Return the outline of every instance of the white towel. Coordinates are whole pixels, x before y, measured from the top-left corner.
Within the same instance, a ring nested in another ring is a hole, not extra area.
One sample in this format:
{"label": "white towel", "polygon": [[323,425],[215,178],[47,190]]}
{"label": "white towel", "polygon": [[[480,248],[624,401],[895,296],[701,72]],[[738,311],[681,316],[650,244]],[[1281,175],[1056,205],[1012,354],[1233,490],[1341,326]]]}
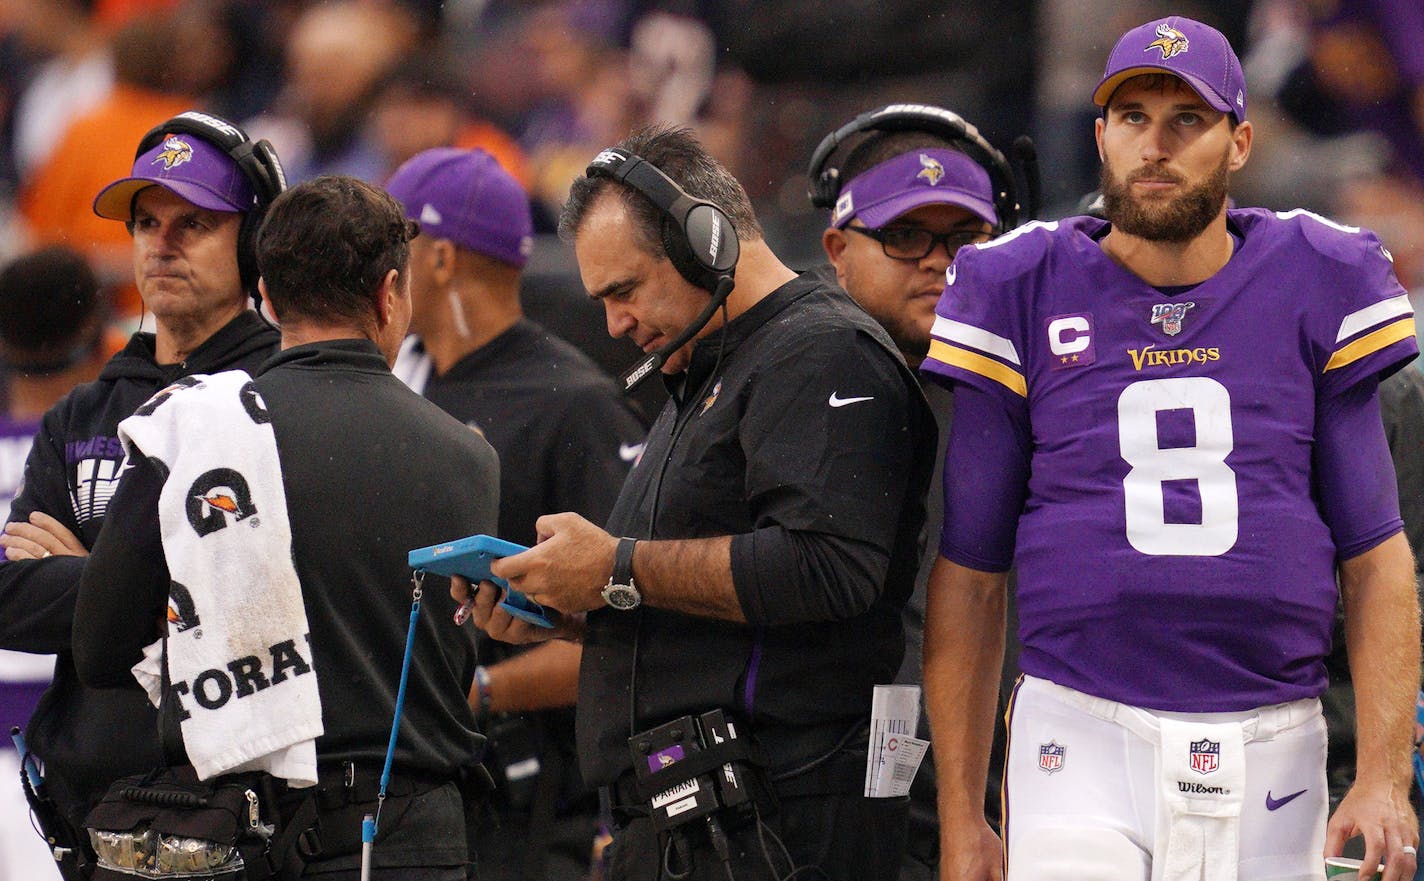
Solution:
{"label": "white towel", "polygon": [[1245,737],[1242,722],[1207,723],[1160,718],[1160,785],[1157,848],[1152,881],[1236,881],[1238,876],[1240,821],[1245,785]]}
{"label": "white towel", "polygon": [[[291,534],[275,438],[264,405],[245,371],[186,378],[160,392],[118,427],[128,455],[157,461],[166,476],[158,505],[162,542],[172,580],[168,616],[168,668],[175,695],[188,715],[180,723],[186,753],[201,779],[235,771],[264,770],[300,788],[316,782],[315,739],[323,733],[320,701],[300,585],[292,561]],[[155,705],[159,704],[162,642],[153,643],[133,672]]]}

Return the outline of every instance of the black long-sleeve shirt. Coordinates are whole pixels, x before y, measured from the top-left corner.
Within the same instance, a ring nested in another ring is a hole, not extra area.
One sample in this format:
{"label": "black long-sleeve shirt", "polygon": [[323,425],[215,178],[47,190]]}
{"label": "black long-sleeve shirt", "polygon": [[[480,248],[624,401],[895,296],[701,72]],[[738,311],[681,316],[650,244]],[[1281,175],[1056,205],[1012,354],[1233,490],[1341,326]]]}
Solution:
{"label": "black long-sleeve shirt", "polygon": [[727,709],[756,732],[774,768],[783,770],[831,750],[845,733],[868,719],[873,685],[893,681],[903,650],[902,608],[914,585],[927,484],[936,444],[935,423],[917,383],[881,328],[843,293],[808,276],[791,281],[697,344],[681,386],[653,425],[643,457],[630,474],[608,523],[611,533],[638,538],[683,539],[730,535],[732,580],[748,624],[712,620],[649,607],[630,612],[602,609],[589,613],[581,672],[578,735],[585,776],[590,784],[608,784],[629,767],[629,719],[638,730],[715,708]]}
{"label": "black long-sleeve shirt", "polygon": [[[486,441],[396,381],[372,343],[355,339],[295,346],[270,360],[254,383],[270,414],[281,464],[297,575],[302,587],[319,684],[325,733],[316,743],[322,767],[353,759],[363,767],[380,767],[386,751],[411,602],[408,550],[496,528],[498,460]],[[169,591],[169,574],[159,534],[158,502],[164,476],[150,463],[136,464],[110,505],[115,527],[102,531],[82,579],[74,632],[74,658],[81,679],[94,687],[125,684],[145,645],[158,638]],[[476,662],[471,630],[453,625],[454,602],[433,577],[424,591],[396,767],[456,779],[462,769],[477,762],[482,743],[466,700]]]}

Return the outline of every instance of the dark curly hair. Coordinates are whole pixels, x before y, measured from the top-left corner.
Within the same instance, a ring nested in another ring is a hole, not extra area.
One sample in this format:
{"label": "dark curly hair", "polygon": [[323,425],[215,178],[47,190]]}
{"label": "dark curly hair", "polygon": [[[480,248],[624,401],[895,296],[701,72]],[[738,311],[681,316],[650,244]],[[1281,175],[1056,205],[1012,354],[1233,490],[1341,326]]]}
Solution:
{"label": "dark curly hair", "polygon": [[418,225],[406,219],[400,205],[385,191],[351,176],[329,175],[295,186],[278,197],[271,206],[256,239],[257,263],[278,320],[311,319],[322,321],[342,319],[364,324],[375,319],[375,296],[385,275],[394,268],[403,277],[407,270],[410,240],[418,233]]}

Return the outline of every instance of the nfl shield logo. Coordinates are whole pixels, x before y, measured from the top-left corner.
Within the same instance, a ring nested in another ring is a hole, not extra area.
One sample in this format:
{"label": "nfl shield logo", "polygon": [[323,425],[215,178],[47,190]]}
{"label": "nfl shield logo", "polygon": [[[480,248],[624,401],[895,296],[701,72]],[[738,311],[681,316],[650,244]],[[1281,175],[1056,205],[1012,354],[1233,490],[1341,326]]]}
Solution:
{"label": "nfl shield logo", "polygon": [[1181,332],[1187,310],[1192,309],[1196,304],[1192,302],[1173,304],[1154,304],[1150,321],[1153,324],[1161,324],[1163,332],[1170,336],[1175,336]]}
{"label": "nfl shield logo", "polygon": [[1055,741],[1040,746],[1039,757],[1039,768],[1048,773],[1055,773],[1063,768],[1065,760],[1066,746],[1058,745]]}
{"label": "nfl shield logo", "polygon": [[1219,766],[1220,744],[1214,741],[1205,739],[1198,741],[1190,742],[1190,765],[1193,770],[1201,774],[1208,774],[1217,770]]}

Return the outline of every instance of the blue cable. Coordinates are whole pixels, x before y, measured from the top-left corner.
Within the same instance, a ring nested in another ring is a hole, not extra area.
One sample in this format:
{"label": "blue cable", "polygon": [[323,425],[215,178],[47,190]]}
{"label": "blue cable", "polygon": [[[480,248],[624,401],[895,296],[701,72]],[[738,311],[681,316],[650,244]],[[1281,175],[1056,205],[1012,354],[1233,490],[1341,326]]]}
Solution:
{"label": "blue cable", "polygon": [[361,836],[364,850],[369,854],[369,846],[374,842],[379,822],[379,817],[386,795],[392,769],[405,698],[422,595],[423,570],[417,570],[414,579],[415,585],[394,714],[383,770],[380,778],[376,813],[363,818]]}

